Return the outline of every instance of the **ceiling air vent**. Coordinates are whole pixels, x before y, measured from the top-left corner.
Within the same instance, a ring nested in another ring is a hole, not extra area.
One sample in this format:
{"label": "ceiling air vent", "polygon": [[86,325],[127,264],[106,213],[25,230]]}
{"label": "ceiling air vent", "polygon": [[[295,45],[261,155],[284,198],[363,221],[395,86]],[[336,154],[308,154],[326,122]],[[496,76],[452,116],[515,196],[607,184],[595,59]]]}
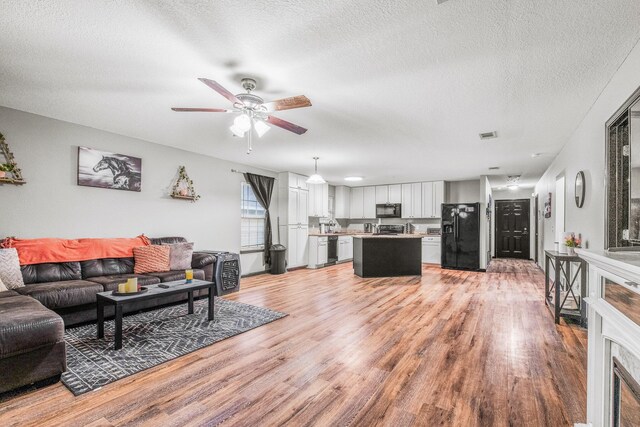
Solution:
{"label": "ceiling air vent", "polygon": [[494,166],[492,167],[487,168],[490,170],[499,170],[500,168],[501,167]]}
{"label": "ceiling air vent", "polygon": [[493,132],[489,132],[481,133],[479,135],[481,140],[483,140],[497,138],[497,132],[495,131],[491,131]]}
{"label": "ceiling air vent", "polygon": [[437,4],[441,4],[449,0],[437,0]]}

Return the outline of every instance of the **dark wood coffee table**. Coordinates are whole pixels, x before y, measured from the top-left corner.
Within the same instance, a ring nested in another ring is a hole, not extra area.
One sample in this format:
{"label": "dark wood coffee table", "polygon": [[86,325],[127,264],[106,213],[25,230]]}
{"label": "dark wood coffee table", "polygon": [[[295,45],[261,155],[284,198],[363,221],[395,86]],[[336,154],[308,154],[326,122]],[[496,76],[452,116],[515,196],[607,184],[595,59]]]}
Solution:
{"label": "dark wood coffee table", "polygon": [[114,296],[111,291],[97,293],[97,336],[99,339],[104,338],[104,307],[108,305],[115,305],[115,338],[114,349],[118,350],[122,348],[122,328],[123,308],[124,306],[146,300],[158,299],[167,296],[184,293],[188,293],[188,313],[193,315],[194,309],[194,301],[193,292],[202,289],[208,289],[208,321],[214,320],[214,295],[215,283],[196,279],[192,283],[186,284],[184,280],[163,283],[163,285],[169,285],[169,288],[162,288],[157,285],[151,285],[145,286],[148,290],[147,292],[135,295],[121,296]]}

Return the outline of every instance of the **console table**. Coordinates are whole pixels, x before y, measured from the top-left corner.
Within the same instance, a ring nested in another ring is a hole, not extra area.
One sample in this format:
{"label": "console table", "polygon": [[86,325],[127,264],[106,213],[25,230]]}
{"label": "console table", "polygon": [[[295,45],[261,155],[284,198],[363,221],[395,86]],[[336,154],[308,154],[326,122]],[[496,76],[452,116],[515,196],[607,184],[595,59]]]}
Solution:
{"label": "console table", "polygon": [[[545,250],[545,303],[552,312],[554,316],[555,323],[558,324],[561,316],[566,317],[579,322],[581,326],[586,327],[587,322],[586,311],[586,306],[583,299],[586,295],[587,277],[587,267],[586,262],[577,255],[571,255],[555,251]],[[568,301],[573,301],[578,308],[574,309],[565,307]],[[576,284],[579,284],[580,294],[576,295],[574,288]],[[563,297],[562,292],[566,292]],[[553,268],[553,277],[551,270]],[[573,272],[571,267],[574,266]],[[575,282],[579,279],[578,283]]]}

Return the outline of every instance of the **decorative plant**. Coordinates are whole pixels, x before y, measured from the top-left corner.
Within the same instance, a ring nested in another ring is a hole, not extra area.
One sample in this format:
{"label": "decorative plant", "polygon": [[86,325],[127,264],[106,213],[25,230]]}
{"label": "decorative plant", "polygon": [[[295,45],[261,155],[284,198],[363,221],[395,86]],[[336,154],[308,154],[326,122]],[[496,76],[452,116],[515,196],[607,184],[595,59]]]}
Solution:
{"label": "decorative plant", "polygon": [[570,235],[565,238],[565,244],[567,247],[576,248],[580,248],[581,243],[581,239],[578,237],[576,237],[574,233],[571,233]]}
{"label": "decorative plant", "polygon": [[5,164],[0,164],[0,172],[11,172],[15,169],[15,165],[14,165],[10,163],[3,163]]}
{"label": "decorative plant", "polygon": [[193,181],[189,177],[186,172],[185,166],[180,166],[178,172],[178,178],[173,188],[171,195],[174,197],[186,197],[190,198],[193,202],[197,201],[201,196],[196,193],[193,185]]}

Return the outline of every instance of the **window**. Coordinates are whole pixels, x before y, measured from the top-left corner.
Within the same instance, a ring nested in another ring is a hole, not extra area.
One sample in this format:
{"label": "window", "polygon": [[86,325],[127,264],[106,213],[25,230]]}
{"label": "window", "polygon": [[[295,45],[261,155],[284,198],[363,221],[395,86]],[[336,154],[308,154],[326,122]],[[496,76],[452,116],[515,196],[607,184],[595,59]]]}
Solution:
{"label": "window", "polygon": [[244,182],[241,185],[241,250],[256,250],[264,248],[265,218],[265,210],[257,200],[255,195],[251,187],[248,183]]}

